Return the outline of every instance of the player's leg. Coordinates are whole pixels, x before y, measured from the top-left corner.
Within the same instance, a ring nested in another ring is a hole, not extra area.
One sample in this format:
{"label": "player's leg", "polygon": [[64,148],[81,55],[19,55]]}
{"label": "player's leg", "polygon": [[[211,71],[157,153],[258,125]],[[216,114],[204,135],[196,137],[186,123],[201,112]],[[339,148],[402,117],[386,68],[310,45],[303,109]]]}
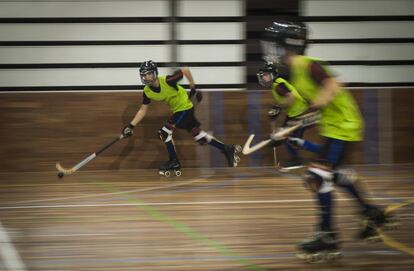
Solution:
{"label": "player's leg", "polygon": [[201,145],[205,145],[208,144],[220,150],[225,156],[227,160],[229,168],[230,167],[236,167],[239,162],[240,162],[240,157],[236,154],[241,151],[241,147],[232,145],[225,144],[203,130],[199,127],[194,127],[191,131],[195,141]]}
{"label": "player's leg", "polygon": [[320,221],[318,226],[318,230],[310,240],[306,240],[299,245],[299,249],[305,253],[298,255],[302,258],[309,261],[327,260],[334,259],[340,256],[339,247],[340,242],[333,226],[333,215],[334,199],[333,194],[334,190],[334,186],[332,181],[333,177],[333,172],[326,166],[316,163],[312,163],[305,174],[305,184],[310,190],[316,194],[316,197],[319,204],[320,212]]}
{"label": "player's leg", "polygon": [[336,185],[344,189],[356,199],[360,206],[360,212],[363,218],[363,228],[359,234],[359,237],[368,241],[377,241],[381,240],[378,229],[385,226],[392,228],[396,226],[397,224],[392,214],[386,214],[384,210],[370,201],[367,197],[367,190],[361,178],[352,170],[346,170],[343,169],[335,171],[334,181]]}
{"label": "player's leg", "polygon": [[[287,139],[283,144],[289,156],[288,160],[286,161],[281,162],[280,167],[280,171],[283,171],[282,172],[303,167],[303,162],[301,156],[300,156],[298,147],[294,144],[291,144]],[[298,138],[302,139],[305,129],[304,127],[303,127],[296,130],[290,134],[291,137]],[[283,126],[286,126],[287,124],[292,118],[286,117]]]}
{"label": "player's leg", "polygon": [[230,145],[225,144],[210,134],[200,128],[201,124],[197,119],[194,114],[194,109],[189,109],[191,110],[187,110],[187,113],[176,126],[178,128],[184,129],[191,133],[194,139],[198,144],[203,145],[207,145],[207,144],[216,148],[223,152],[228,162],[228,165],[232,167],[236,166],[240,159],[237,155],[237,152],[241,151],[241,147]]}
{"label": "player's leg", "polygon": [[158,134],[160,139],[165,145],[168,153],[168,157],[169,157],[168,161],[163,164],[159,167],[159,173],[162,175],[169,176],[172,170],[177,176],[181,175],[181,166],[177,156],[175,147],[173,139],[173,135],[174,127],[170,122],[165,125],[159,129]]}
{"label": "player's leg", "polygon": [[319,153],[321,150],[321,145],[316,143],[314,143],[308,140],[302,139],[304,138],[290,136],[288,139],[287,139],[290,144],[296,146],[301,149],[304,150],[315,153]]}
{"label": "player's leg", "polygon": [[360,234],[361,238],[369,240],[376,240],[379,236],[376,229],[384,225],[384,224],[393,223],[392,217],[386,215],[384,211],[379,207],[370,202],[367,198],[367,192],[360,177],[352,170],[342,170],[337,168],[341,165],[349,147],[349,142],[335,139],[327,139],[327,143],[325,144],[321,153],[322,156],[326,157],[326,161],[331,165],[334,170],[333,177],[333,181],[335,185],[342,188],[356,200],[360,207],[362,216],[364,217],[364,227]]}
{"label": "player's leg", "polygon": [[201,145],[205,145],[208,144],[220,150],[225,156],[227,160],[229,168],[230,167],[236,167],[240,160],[239,156],[236,153],[241,151],[241,147],[239,146],[229,145],[225,144],[203,130],[199,127],[194,127],[191,132],[193,136],[195,141]]}

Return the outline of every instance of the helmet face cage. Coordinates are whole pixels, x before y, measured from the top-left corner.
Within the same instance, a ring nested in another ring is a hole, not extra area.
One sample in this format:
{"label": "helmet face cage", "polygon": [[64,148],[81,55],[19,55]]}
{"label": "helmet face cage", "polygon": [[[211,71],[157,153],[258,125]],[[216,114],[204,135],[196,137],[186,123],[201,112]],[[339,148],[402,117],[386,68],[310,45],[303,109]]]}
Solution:
{"label": "helmet face cage", "polygon": [[272,63],[266,63],[260,67],[258,73],[257,71],[257,76],[259,84],[264,87],[271,87],[275,79],[277,73],[274,68],[274,64]]}
{"label": "helmet face cage", "polygon": [[264,61],[273,63],[277,65],[281,65],[282,63],[282,59],[285,57],[286,53],[286,49],[280,44],[276,42],[264,40],[262,40],[261,43],[263,57],[262,57]]}
{"label": "helmet face cage", "polygon": [[273,83],[274,79],[274,77],[273,73],[260,71],[257,74],[258,81],[261,86],[266,87],[271,87]]}
{"label": "helmet face cage", "polygon": [[[155,81],[158,75],[158,69],[156,65],[153,61],[149,60],[150,61],[145,61],[141,66],[139,72],[140,70],[140,74],[141,82],[146,85],[152,85]],[[148,75],[153,75],[149,77],[148,76]]]}
{"label": "helmet face cage", "polygon": [[[140,72],[141,82],[146,85],[152,85],[155,81],[157,77],[157,73],[156,71],[152,71],[148,70],[149,71],[144,71]],[[148,75],[152,75],[151,78],[148,78]]]}
{"label": "helmet face cage", "polygon": [[275,63],[280,65],[283,58],[288,50],[299,54],[303,54],[306,47],[307,28],[306,28],[305,24],[296,22],[290,22],[281,20],[273,22],[270,27],[265,28],[264,35],[263,39],[261,43],[263,55],[263,59],[267,61],[271,61]]}

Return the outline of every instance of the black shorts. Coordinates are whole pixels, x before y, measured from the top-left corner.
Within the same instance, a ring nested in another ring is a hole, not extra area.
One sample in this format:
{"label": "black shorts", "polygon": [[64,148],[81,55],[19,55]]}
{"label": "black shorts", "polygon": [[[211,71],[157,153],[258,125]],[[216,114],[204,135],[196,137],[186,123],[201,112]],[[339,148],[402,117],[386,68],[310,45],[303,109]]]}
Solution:
{"label": "black shorts", "polygon": [[201,125],[199,121],[196,118],[194,114],[194,108],[190,108],[192,109],[177,112],[172,115],[168,121],[168,123],[179,129],[184,129],[191,133],[192,129],[197,128]]}

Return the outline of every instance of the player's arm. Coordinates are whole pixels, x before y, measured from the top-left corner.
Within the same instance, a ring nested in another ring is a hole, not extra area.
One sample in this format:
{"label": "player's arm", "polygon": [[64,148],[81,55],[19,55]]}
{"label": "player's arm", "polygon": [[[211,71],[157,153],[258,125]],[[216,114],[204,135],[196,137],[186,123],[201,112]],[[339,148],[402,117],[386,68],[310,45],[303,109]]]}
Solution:
{"label": "player's arm", "polygon": [[283,102],[279,102],[277,105],[273,105],[269,111],[268,110],[268,115],[270,120],[275,120],[282,112],[285,109],[292,105],[295,99],[294,95],[293,95],[284,83],[280,83],[282,84],[278,84],[275,90],[278,94],[279,95],[283,97]]}
{"label": "player's arm", "polygon": [[283,97],[283,101],[279,103],[279,107],[280,106],[284,109],[288,108],[289,107],[294,104],[295,98],[295,97],[289,89],[285,84],[286,83],[281,83],[279,84],[278,84],[275,90],[278,94],[279,96]]}
{"label": "player's arm", "polygon": [[148,110],[149,105],[147,104],[142,104],[140,108],[133,119],[130,123],[134,127],[138,125],[145,116]]}
{"label": "player's arm", "polygon": [[145,92],[143,95],[143,103],[132,120],[128,125],[124,127],[122,131],[122,135],[126,138],[133,135],[133,130],[142,120],[145,116],[148,110],[149,105],[151,100],[145,95]]}
{"label": "player's arm", "polygon": [[201,103],[202,97],[203,99],[202,94],[201,92],[196,90],[196,88],[194,80],[191,72],[189,68],[185,67],[184,66],[181,70],[185,78],[188,80],[190,88],[190,92],[189,96],[191,100],[195,95],[196,100]]}
{"label": "player's arm", "polygon": [[338,80],[334,77],[328,74],[323,68],[321,64],[314,62],[311,66],[311,76],[314,81],[320,86],[320,91],[319,93],[312,102],[310,106],[311,109],[318,109],[322,108],[326,106],[334,99],[337,94],[341,89],[341,85]]}
{"label": "player's arm", "polygon": [[189,83],[190,89],[195,89],[195,83],[191,72],[189,68],[185,67],[181,68],[181,71],[184,76],[188,81]]}

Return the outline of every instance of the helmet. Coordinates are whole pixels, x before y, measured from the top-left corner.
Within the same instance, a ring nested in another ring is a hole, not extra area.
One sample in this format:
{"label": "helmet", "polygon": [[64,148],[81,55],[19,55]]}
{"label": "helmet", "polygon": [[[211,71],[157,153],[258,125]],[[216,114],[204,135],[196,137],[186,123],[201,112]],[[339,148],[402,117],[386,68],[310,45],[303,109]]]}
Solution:
{"label": "helmet", "polygon": [[261,42],[263,54],[263,58],[267,61],[271,61],[275,63],[280,63],[281,59],[286,55],[286,50],[292,51],[298,54],[303,54],[306,47],[307,35],[307,29],[305,24],[301,22],[293,22],[281,20],[273,22],[271,26],[265,28],[262,40]]}
{"label": "helmet", "polygon": [[[151,60],[149,60],[142,63],[139,70],[142,83],[146,85],[150,85],[155,81],[157,76],[158,76],[158,69],[156,63]],[[149,74],[153,74],[153,78],[152,79],[148,79],[146,75],[148,75]]]}
{"label": "helmet", "polygon": [[259,84],[265,87],[269,87],[273,84],[274,80],[278,75],[277,69],[273,63],[265,62],[259,66],[259,68],[257,74],[257,76]]}

